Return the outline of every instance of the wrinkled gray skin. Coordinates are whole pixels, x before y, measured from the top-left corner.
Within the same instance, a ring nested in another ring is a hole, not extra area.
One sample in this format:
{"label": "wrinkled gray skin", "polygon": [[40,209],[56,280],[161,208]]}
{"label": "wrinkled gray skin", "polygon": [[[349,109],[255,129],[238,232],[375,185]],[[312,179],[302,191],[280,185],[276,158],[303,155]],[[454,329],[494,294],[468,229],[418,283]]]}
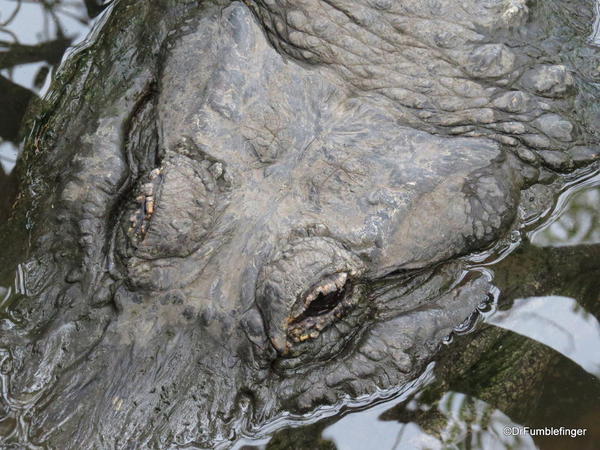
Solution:
{"label": "wrinkled gray skin", "polygon": [[[120,0],[96,42],[68,60],[37,117],[25,151],[26,185],[12,223],[28,211],[29,234],[9,245],[21,247],[18,290],[1,322],[2,393],[0,433],[6,446],[43,445],[59,448],[196,448],[227,444],[240,429],[255,429],[286,412],[296,415],[400,386],[418,375],[447,335],[488,298],[491,281],[476,271],[464,277],[468,255],[502,245],[510,234],[545,211],[564,182],[576,179],[596,159],[598,52],[586,42],[593,22],[591,2],[503,0],[335,0],[208,2]],[[5,260],[3,280],[8,280],[15,267]]]}

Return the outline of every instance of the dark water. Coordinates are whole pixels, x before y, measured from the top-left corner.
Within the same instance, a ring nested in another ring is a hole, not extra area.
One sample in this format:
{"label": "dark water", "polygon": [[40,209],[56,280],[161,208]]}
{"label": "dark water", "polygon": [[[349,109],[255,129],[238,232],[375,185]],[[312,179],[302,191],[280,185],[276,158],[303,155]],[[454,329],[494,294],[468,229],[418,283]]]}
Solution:
{"label": "dark water", "polygon": [[[600,264],[597,247],[600,243],[600,176],[596,176],[562,195],[555,213],[540,230],[529,232],[519,250],[489,269],[498,287],[497,299],[468,333],[457,333],[420,378],[391,397],[373,405],[373,399],[364,399],[334,415],[326,412],[293,426],[276,423],[261,432],[261,438],[240,440],[235,448],[297,449],[531,449],[600,449]],[[4,221],[16,191],[14,177],[10,175],[17,161],[21,142],[19,130],[22,117],[29,100],[46,93],[50,78],[65,54],[84,37],[102,9],[101,1],[32,1],[0,0],[0,142],[0,221]],[[542,436],[523,433],[524,427],[537,428],[555,427],[564,436]]]}
{"label": "dark water", "polygon": [[48,89],[52,75],[58,67],[65,54],[81,43],[104,8],[102,0],[0,0],[0,221],[4,221],[16,194],[16,176],[11,175],[21,150],[22,136],[27,131],[21,129],[22,119],[30,102],[37,97],[43,97]]}
{"label": "dark water", "polygon": [[103,7],[101,0],[0,0],[0,163],[4,174],[13,170],[20,149],[21,139],[19,131],[22,117],[29,102],[36,96],[42,96],[47,92],[52,74],[60,63],[66,51],[78,45],[85,37]]}

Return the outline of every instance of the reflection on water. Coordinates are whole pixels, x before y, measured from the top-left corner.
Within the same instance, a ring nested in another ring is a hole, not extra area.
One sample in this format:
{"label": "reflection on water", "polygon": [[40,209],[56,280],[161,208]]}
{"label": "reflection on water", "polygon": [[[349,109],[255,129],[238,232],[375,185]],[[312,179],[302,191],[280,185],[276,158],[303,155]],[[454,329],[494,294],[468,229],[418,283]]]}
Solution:
{"label": "reflection on water", "polygon": [[9,211],[13,200],[16,194],[16,184],[14,174],[6,174],[1,164],[0,165],[0,224],[6,220]]}
{"label": "reflection on water", "polygon": [[[469,443],[470,448],[487,449],[506,449],[510,448],[529,449],[536,448],[532,438],[527,435],[507,435],[503,432],[507,427],[512,428],[517,426],[509,417],[485,402],[459,392],[446,392],[433,408],[428,404],[420,403],[420,395],[416,397],[402,407],[415,415],[424,419],[404,423],[393,420],[390,415],[383,420],[392,405],[381,405],[362,414],[351,414],[324,430],[323,437],[334,442],[337,449],[388,449],[392,450],[415,449],[437,449],[450,448],[461,443]],[[428,415],[430,419],[425,420]]]}
{"label": "reflection on water", "polygon": [[20,137],[19,132],[22,118],[31,100],[39,96],[43,96],[49,87],[51,76],[69,47],[77,44],[88,32],[93,20],[103,8],[101,0],[68,1],[64,0],[0,0],[0,118],[0,172],[9,173],[14,169],[19,152]]}
{"label": "reflection on water", "polygon": [[533,297],[516,300],[510,310],[497,312],[489,318],[488,323],[510,330],[536,340],[555,350],[579,365],[585,370],[600,378],[600,324],[596,318],[579,305],[575,299],[561,296],[548,296],[544,297]]}
{"label": "reflection on water", "polygon": [[543,246],[572,245],[587,243],[600,243],[600,187],[595,187],[577,192],[567,204],[565,213],[560,215],[557,220],[549,224],[534,234],[531,241],[536,245]]}
{"label": "reflection on water", "polygon": [[31,101],[46,94],[50,83],[51,77],[68,49],[77,44],[86,36],[96,17],[104,8],[103,0],[0,0],[0,224],[8,218],[10,208],[16,195],[16,177],[12,174],[22,147],[20,131],[22,120]]}
{"label": "reflection on water", "polygon": [[49,78],[48,76],[61,60],[66,48],[76,45],[86,36],[95,18],[102,9],[101,2],[97,0],[76,0],[72,1],[58,0],[40,0],[36,1],[20,0],[0,0],[0,74],[18,85],[43,95],[48,86]]}

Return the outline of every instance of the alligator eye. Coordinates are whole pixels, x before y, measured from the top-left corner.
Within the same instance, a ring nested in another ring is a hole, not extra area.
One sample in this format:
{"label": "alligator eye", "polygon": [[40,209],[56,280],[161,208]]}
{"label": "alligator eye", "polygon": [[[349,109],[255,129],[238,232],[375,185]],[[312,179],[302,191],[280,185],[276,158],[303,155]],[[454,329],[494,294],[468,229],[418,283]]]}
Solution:
{"label": "alligator eye", "polygon": [[293,342],[301,342],[318,337],[321,331],[346,313],[353,305],[352,297],[353,285],[346,272],[330,275],[314,286],[301,298],[288,321],[288,339]]}

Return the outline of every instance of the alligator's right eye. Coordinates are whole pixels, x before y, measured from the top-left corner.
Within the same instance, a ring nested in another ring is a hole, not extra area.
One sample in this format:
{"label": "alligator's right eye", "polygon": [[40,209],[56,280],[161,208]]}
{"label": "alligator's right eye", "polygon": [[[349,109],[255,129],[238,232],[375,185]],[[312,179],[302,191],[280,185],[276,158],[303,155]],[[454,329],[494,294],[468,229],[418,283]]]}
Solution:
{"label": "alligator's right eye", "polygon": [[301,342],[318,337],[320,332],[349,311],[353,305],[353,283],[346,271],[328,276],[307,291],[297,302],[288,321],[287,335],[289,340],[296,343]]}

